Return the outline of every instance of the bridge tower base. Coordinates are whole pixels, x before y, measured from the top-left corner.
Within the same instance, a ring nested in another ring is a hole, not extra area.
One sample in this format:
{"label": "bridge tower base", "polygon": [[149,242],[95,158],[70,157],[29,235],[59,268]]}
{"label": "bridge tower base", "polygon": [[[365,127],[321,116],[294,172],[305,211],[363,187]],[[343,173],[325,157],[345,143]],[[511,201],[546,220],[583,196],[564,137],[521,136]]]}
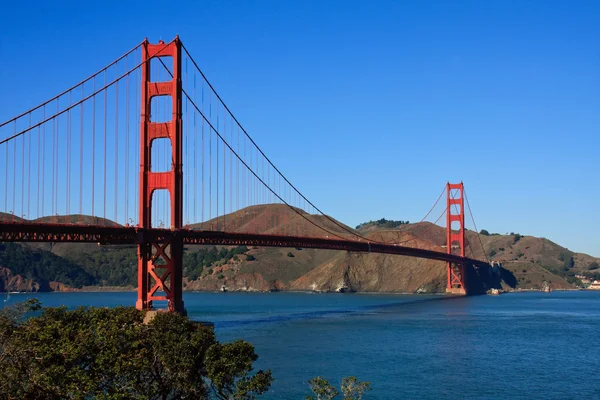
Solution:
{"label": "bridge tower base", "polygon": [[[177,230],[182,229],[183,197],[182,158],[182,96],[181,67],[181,43],[178,37],[167,45],[161,41],[157,44],[151,44],[146,40],[142,45],[142,62],[140,144],[140,233],[138,237],[138,299],[135,307],[141,310],[153,310],[153,301],[167,301],[169,311],[185,313],[182,292],[183,241]],[[170,230],[159,234],[148,233],[148,229],[152,228],[152,196],[156,190],[168,190],[170,197]],[[171,142],[172,156],[171,170],[164,172],[152,172],[152,144],[155,139],[167,139]],[[154,122],[151,113],[152,99],[159,96],[170,97],[172,102],[172,120],[165,122]],[[154,58],[162,61],[162,57],[168,57],[164,62],[172,61],[173,65],[169,69],[172,75],[172,80],[158,82],[151,80],[150,60]]]}
{"label": "bridge tower base", "polygon": [[[459,253],[461,257],[465,257],[464,205],[464,186],[462,182],[458,184],[452,184],[447,182],[447,207],[446,211],[447,217],[447,230],[446,235],[447,253],[452,254]],[[446,292],[454,294],[466,294],[465,279],[465,270],[463,262],[459,264],[447,262],[447,285]]]}

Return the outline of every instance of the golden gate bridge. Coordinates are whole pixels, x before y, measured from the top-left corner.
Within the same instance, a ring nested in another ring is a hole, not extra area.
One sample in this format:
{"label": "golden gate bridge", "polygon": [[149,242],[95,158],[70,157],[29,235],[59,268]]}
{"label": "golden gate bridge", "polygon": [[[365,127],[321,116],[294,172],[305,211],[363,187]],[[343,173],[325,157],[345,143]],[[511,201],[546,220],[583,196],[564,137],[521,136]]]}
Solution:
{"label": "golden gate bridge", "polygon": [[[108,244],[135,244],[138,249],[138,309],[153,309],[153,301],[167,301],[169,311],[185,312],[182,290],[182,265],[184,245],[235,245],[310,248],[391,254],[439,260],[447,263],[447,292],[469,294],[469,271],[490,267],[482,247],[475,252],[465,235],[465,202],[475,226],[463,183],[447,184],[435,203],[421,222],[399,232],[395,240],[384,240],[362,234],[327,215],[291,183],[258,146],[218,94],[180,39],[152,44],[145,40],[102,69],[56,96],[0,125],[0,175],[5,181],[0,187],[0,242],[70,242]],[[446,219],[445,242],[433,247],[423,240],[434,233],[433,227]],[[443,206],[442,213],[430,224],[424,223],[438,204]]]}

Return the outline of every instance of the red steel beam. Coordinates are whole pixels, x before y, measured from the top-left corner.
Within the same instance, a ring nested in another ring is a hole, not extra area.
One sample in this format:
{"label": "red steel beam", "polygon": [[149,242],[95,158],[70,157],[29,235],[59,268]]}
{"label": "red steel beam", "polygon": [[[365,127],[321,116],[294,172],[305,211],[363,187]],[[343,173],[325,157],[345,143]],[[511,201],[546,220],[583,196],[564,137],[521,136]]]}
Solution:
{"label": "red steel beam", "polygon": [[278,235],[235,233],[182,229],[176,230],[153,228],[148,229],[136,227],[110,227],[79,225],[24,223],[0,223],[0,242],[69,242],[111,244],[165,243],[177,238],[187,245],[255,246],[270,247],[306,248],[368,253],[379,253],[423,258],[456,263],[468,263],[474,265],[487,265],[486,262],[448,253],[389,244],[382,244],[363,241],[344,240]]}

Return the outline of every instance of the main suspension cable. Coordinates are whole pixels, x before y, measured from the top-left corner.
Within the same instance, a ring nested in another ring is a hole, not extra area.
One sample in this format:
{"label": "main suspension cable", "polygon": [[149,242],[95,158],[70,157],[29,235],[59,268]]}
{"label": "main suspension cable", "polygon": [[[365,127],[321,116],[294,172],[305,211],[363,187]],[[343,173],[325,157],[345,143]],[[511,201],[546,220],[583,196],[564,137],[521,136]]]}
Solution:
{"label": "main suspension cable", "polygon": [[73,90],[79,86],[87,82],[104,72],[124,58],[139,48],[143,43],[142,42],[117,59],[111,63],[87,78],[80,82],[76,84],[52,98],[29,110],[1,124],[0,123],[0,128],[14,121],[19,119],[24,116],[45,106],[51,102],[59,98]]}
{"label": "main suspension cable", "polygon": [[[318,212],[331,222],[343,230],[355,236],[368,241],[384,244],[384,242],[379,242],[365,237],[349,229],[342,224],[323,212],[309,200],[289,181],[266,155],[251,137],[219,95],[214,88],[182,42],[182,47],[196,68],[220,102],[222,103],[224,107],[251,142],[255,146],[257,150],[283,179],[286,181],[291,188]],[[185,93],[185,90],[181,90]]]}
{"label": "main suspension cable", "polygon": [[475,231],[482,249],[482,251],[487,263],[491,262],[490,261],[486,253],[478,230],[477,229],[475,221],[470,206],[466,192],[463,187],[463,189],[464,195],[466,200],[470,215],[474,225]]}

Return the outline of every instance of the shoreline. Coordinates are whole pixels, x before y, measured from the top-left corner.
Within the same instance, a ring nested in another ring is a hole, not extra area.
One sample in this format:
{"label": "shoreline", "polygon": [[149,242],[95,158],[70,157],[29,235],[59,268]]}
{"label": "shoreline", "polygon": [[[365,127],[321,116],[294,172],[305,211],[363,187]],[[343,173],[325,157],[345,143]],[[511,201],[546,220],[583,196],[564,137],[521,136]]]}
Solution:
{"label": "shoreline", "polygon": [[[184,290],[183,293],[275,293],[293,293],[316,294],[350,294],[373,295],[426,295],[445,296],[449,294],[442,292],[431,292],[427,293],[419,292],[391,292],[383,291],[379,292],[369,291],[344,292],[330,291],[294,290],[263,291],[259,290],[230,290],[226,291],[212,290]],[[1,291],[0,295],[11,294],[11,295],[18,294],[55,293],[127,293],[136,292],[137,288],[127,287],[103,287],[93,288],[87,287],[84,289],[75,289],[63,291],[31,291],[13,292]],[[501,292],[503,294],[525,292],[544,292],[540,289],[517,289],[519,288]],[[587,291],[592,292],[599,291],[594,289],[578,288],[566,289],[553,289],[552,292]]]}

